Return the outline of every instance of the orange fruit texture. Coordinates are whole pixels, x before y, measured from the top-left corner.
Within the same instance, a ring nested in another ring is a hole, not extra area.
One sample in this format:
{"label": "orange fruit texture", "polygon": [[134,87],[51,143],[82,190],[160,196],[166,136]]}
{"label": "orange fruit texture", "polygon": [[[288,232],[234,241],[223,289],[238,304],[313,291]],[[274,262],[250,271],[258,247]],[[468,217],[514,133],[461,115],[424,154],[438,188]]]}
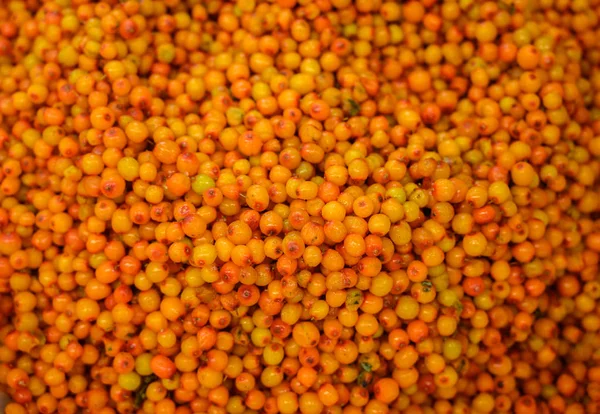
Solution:
{"label": "orange fruit texture", "polygon": [[600,414],[600,36],[600,0],[5,0],[0,2],[0,388],[9,414]]}

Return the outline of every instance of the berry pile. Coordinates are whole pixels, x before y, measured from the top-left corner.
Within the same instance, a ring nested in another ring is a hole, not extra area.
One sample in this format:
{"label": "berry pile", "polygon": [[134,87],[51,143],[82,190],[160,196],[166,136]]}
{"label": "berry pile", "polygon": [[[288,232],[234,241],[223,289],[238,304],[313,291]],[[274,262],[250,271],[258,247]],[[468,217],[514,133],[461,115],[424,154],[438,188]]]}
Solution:
{"label": "berry pile", "polygon": [[487,414],[599,414],[600,408],[600,0],[133,0],[5,0],[0,3],[0,386],[11,398],[6,414],[293,414]]}

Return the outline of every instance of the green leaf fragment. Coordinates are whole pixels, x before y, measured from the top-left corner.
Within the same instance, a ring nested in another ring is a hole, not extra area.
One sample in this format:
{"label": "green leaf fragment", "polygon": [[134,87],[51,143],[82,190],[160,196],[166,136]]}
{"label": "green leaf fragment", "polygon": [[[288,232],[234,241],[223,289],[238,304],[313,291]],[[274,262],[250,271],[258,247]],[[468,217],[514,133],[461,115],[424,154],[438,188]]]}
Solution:
{"label": "green leaf fragment", "polygon": [[140,388],[136,391],[134,404],[136,408],[140,408],[146,399],[146,391],[149,384],[153,382],[159,377],[153,374],[152,375],[146,376],[142,378],[142,384]]}
{"label": "green leaf fragment", "polygon": [[352,99],[348,99],[347,102],[350,107],[348,111],[350,116],[355,116],[359,113],[360,109],[360,105],[355,101]]}

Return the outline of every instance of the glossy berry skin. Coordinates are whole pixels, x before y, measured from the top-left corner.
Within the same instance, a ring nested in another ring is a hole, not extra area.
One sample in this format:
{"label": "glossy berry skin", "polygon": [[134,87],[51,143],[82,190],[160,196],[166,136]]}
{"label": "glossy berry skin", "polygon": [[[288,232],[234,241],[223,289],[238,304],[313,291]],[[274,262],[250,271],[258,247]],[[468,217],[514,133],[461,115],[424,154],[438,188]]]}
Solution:
{"label": "glossy berry skin", "polygon": [[600,325],[598,268],[600,249],[600,74],[598,0],[524,1],[346,0],[104,1],[31,0],[0,3],[0,389],[10,398],[5,413],[190,414],[264,414],[598,413],[600,371],[597,366]]}

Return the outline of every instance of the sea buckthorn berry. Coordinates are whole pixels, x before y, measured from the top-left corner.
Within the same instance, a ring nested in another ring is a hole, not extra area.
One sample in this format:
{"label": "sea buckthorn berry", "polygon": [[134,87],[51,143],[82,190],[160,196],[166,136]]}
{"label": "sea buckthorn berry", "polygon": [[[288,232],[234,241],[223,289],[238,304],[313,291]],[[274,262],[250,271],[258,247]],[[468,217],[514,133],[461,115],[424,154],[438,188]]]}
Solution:
{"label": "sea buckthorn berry", "polygon": [[378,400],[388,404],[394,401],[398,396],[400,391],[398,383],[394,379],[388,378],[383,378],[378,381],[374,386],[374,392],[375,396]]}
{"label": "sea buckthorn berry", "polygon": [[320,414],[389,413],[596,413],[600,399],[600,372],[597,368],[600,230],[597,176],[600,172],[600,90],[597,1],[436,1],[262,0],[187,2],[32,0],[28,2],[0,2],[0,378],[7,396],[6,413],[71,413],[242,414],[246,412]]}

